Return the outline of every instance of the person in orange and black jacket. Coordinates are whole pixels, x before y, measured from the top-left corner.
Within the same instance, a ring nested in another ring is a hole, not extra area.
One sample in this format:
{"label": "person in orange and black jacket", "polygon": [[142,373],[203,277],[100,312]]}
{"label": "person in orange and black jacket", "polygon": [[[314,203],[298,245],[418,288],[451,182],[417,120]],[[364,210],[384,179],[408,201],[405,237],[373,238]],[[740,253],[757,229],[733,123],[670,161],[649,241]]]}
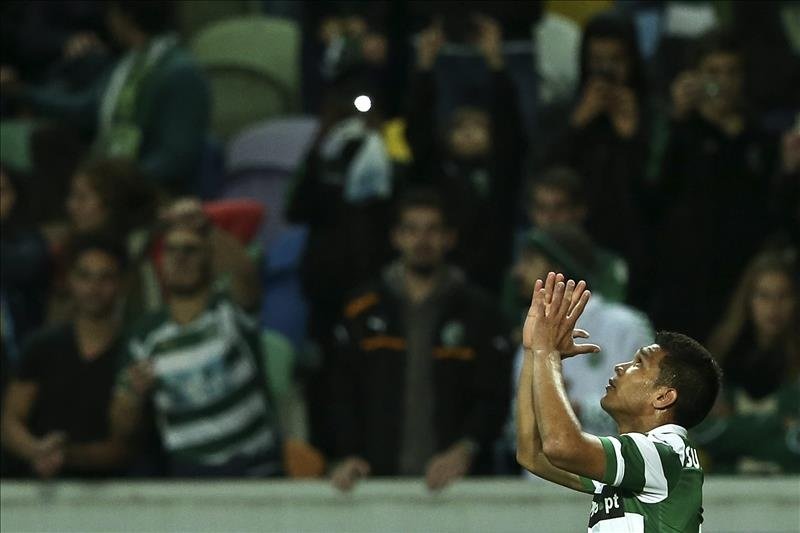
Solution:
{"label": "person in orange and black jacket", "polygon": [[332,472],[332,481],[338,489],[349,490],[359,478],[371,474],[381,476],[425,476],[428,487],[436,491],[467,473],[489,474],[494,440],[499,436],[509,400],[511,353],[509,330],[496,304],[480,289],[468,282],[460,270],[445,263],[445,256],[455,243],[456,235],[449,227],[439,196],[433,191],[411,190],[401,199],[391,240],[401,257],[385,269],[380,279],[355,292],[345,305],[342,321],[336,331],[339,349],[335,366],[332,403],[339,462]]}

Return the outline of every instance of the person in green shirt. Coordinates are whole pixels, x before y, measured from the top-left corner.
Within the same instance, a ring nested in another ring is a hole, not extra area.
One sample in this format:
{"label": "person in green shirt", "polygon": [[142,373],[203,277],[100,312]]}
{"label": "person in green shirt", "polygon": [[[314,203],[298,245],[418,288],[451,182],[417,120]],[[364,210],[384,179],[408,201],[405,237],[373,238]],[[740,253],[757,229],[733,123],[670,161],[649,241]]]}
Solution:
{"label": "person in green shirt", "polygon": [[525,359],[517,397],[517,460],[523,467],[542,478],[575,490],[594,494],[588,525],[588,532],[599,533],[617,531],[649,533],[664,532],[699,532],[701,527],[703,471],[696,450],[687,437],[687,430],[703,420],[715,402],[720,387],[721,371],[711,354],[696,341],[679,333],[659,332],[654,344],[640,348],[631,361],[616,365],[600,404],[618,424],[620,436],[602,437],[583,432],[566,395],[562,371],[562,360],[577,355],[590,356],[601,348],[592,344],[575,344],[574,338],[587,338],[589,333],[573,329],[591,295],[582,280],[578,283],[551,272],[545,281],[537,280],[523,332]]}

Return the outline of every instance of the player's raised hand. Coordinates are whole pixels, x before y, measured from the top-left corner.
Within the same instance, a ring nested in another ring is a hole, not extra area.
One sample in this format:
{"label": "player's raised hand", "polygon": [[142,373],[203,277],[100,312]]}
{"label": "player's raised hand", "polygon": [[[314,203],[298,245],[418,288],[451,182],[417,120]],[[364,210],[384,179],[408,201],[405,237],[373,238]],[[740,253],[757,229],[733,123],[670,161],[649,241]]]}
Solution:
{"label": "player's raised hand", "polygon": [[586,338],[590,335],[585,330],[575,330],[575,324],[585,308],[591,294],[586,288],[586,283],[581,281],[576,284],[573,280],[568,280],[565,284],[563,275],[550,272],[544,282],[537,280],[534,289],[531,306],[523,330],[523,344],[526,349],[543,352],[559,351],[563,357],[600,351],[599,346],[592,344],[575,344],[574,338]]}

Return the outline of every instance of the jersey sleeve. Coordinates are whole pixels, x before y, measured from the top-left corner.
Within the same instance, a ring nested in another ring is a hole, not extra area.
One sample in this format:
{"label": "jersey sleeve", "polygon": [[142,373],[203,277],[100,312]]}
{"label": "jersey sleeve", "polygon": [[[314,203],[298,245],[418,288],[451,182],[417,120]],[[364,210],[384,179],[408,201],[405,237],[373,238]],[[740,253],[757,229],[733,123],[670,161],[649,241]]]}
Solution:
{"label": "jersey sleeve", "polygon": [[649,439],[646,435],[639,433],[631,433],[613,437],[599,437],[606,456],[606,466],[603,483],[628,490],[637,494],[637,499],[645,503],[656,503],[664,500],[675,485],[680,474],[681,464],[679,456],[668,445]]}

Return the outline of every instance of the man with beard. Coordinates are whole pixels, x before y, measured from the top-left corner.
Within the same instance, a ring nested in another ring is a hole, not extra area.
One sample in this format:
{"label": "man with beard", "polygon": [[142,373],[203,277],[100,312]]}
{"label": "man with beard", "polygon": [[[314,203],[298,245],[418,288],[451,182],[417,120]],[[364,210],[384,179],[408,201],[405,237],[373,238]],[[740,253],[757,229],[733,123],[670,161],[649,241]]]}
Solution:
{"label": "man with beard", "polygon": [[383,476],[425,476],[428,488],[438,490],[467,473],[489,473],[492,444],[500,432],[508,405],[511,350],[507,329],[495,304],[466,280],[462,273],[445,262],[445,256],[455,243],[456,236],[449,226],[439,197],[429,190],[410,191],[400,202],[392,240],[401,257],[385,269],[380,279],[357,291],[345,306],[342,321],[335,331],[339,347],[334,375],[333,405],[338,453],[341,461],[332,472],[333,484],[341,490],[349,490],[357,480],[369,474]]}
{"label": "man with beard", "polygon": [[[267,396],[257,323],[242,310],[258,303],[258,294],[255,267],[239,243],[210,224],[197,200],[182,200],[169,210],[164,235],[162,275],[167,295],[165,308],[145,316],[130,335],[127,347],[128,366],[120,375],[112,407],[112,425],[117,433],[131,439],[141,427],[144,404],[150,402],[160,438],[167,457],[169,474],[180,477],[219,476],[273,476],[281,473],[280,442],[273,411]],[[217,291],[211,282],[225,273],[231,275],[230,291]]]}

